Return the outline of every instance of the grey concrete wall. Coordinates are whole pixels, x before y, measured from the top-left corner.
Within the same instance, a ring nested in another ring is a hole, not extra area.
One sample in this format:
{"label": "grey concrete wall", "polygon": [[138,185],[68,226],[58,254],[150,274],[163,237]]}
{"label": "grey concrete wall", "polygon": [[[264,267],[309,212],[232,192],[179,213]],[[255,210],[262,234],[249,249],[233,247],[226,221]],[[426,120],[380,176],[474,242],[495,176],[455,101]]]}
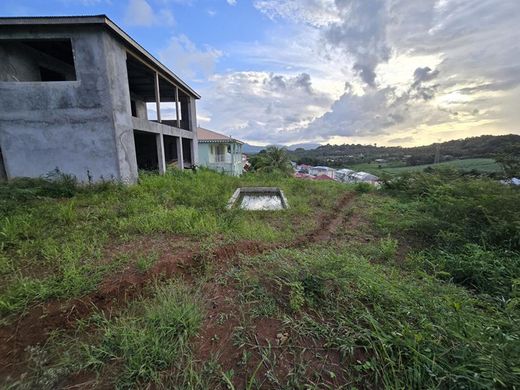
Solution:
{"label": "grey concrete wall", "polygon": [[134,127],[132,121],[131,103],[126,60],[127,56],[125,48],[112,36],[108,34],[104,34],[104,48],[106,56],[107,74],[111,96],[111,103],[115,132],[114,132],[117,155],[117,159],[120,173],[120,179],[127,183],[133,183],[137,181],[138,177],[138,170],[135,147],[134,132]]}
{"label": "grey concrete wall", "polygon": [[129,146],[134,139],[119,131],[116,135],[114,123],[127,123],[121,116],[119,105],[113,112],[115,102],[110,92],[113,85],[106,72],[121,59],[106,59],[108,34],[104,31],[81,26],[72,30],[54,26],[44,28],[18,29],[0,30],[0,39],[71,38],[75,60],[77,81],[53,82],[0,82],[0,147],[3,153],[5,169],[9,178],[24,176],[39,177],[57,168],[64,173],[74,174],[80,181],[87,181],[89,175],[96,181],[102,179],[135,180],[129,160],[132,156],[130,151],[125,155],[115,144]]}

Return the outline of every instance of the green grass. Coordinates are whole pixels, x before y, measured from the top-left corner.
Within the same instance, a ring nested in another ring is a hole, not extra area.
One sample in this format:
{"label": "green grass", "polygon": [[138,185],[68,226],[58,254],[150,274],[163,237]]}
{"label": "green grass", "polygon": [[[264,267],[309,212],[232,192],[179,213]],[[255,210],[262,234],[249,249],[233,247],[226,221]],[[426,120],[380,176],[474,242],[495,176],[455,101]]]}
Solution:
{"label": "green grass", "polygon": [[[503,173],[501,166],[493,159],[489,158],[475,158],[471,159],[465,159],[448,161],[437,164],[429,164],[410,166],[402,165],[402,163],[388,163],[382,164],[372,163],[354,164],[346,168],[358,171],[363,171],[379,175],[383,173],[394,175],[398,175],[407,172],[420,172],[427,168],[451,168],[467,172],[473,170],[484,173]],[[382,168],[378,168],[380,164]]]}
{"label": "green grass", "polygon": [[92,367],[98,369],[108,362],[117,361],[121,363],[120,373],[117,379],[118,386],[131,387],[140,382],[148,383],[160,381],[159,373],[173,365],[177,361],[187,358],[190,353],[188,346],[188,340],[197,332],[202,320],[202,313],[200,297],[188,288],[178,283],[170,283],[156,288],[155,295],[152,299],[137,302],[130,308],[128,313],[117,319],[103,319],[99,325],[102,340],[96,345],[84,344],[85,353],[84,362],[85,368]]}
{"label": "green grass", "polygon": [[[377,387],[394,388],[482,388],[505,387],[520,383],[520,318],[517,313],[482,301],[456,286],[438,281],[422,273],[405,273],[391,266],[374,264],[348,248],[320,248],[305,250],[282,250],[250,260],[237,276],[245,290],[257,291],[261,286],[266,306],[274,300],[281,311],[286,325],[301,336],[318,340],[330,348],[339,350],[346,361],[343,365],[352,381],[360,385],[368,381]],[[256,293],[253,299],[258,300],[260,296]]]}
{"label": "green grass", "polygon": [[[75,329],[56,330],[44,344],[27,348],[27,373],[21,378],[0,381],[7,388],[60,388],[74,375],[86,375],[93,385],[127,388],[320,388],[477,389],[520,388],[520,203],[518,190],[489,180],[462,176],[453,170],[410,173],[386,182],[381,189],[254,174],[237,179],[203,170],[195,174],[174,172],[164,176],[144,175],[138,185],[127,187],[109,184],[80,188],[68,179],[56,183],[23,181],[0,185],[0,206],[4,211],[0,228],[0,305],[5,322],[14,322],[25,307],[56,297],[66,300],[93,290],[106,275],[128,267],[141,274],[148,272],[163,254],[176,255],[167,244],[178,243],[183,251],[201,245],[196,272],[180,273],[169,280],[151,280],[139,298],[77,321]],[[258,256],[244,255],[219,263],[206,253],[224,243],[228,245],[242,240],[287,243],[317,227],[317,215],[330,212],[344,191],[353,191],[353,203],[341,212],[346,219],[330,241],[268,251]],[[281,186],[292,208],[281,212],[248,212],[224,208],[235,187],[247,185]],[[210,354],[197,354],[201,331]],[[148,250],[139,244],[154,239]],[[221,348],[220,340],[232,340]]]}
{"label": "green grass", "polygon": [[[3,267],[0,276],[0,313],[4,315],[21,311],[32,303],[53,298],[69,298],[93,290],[106,273],[118,267],[118,262],[106,258],[104,247],[122,242],[129,242],[139,237],[163,234],[181,235],[196,240],[211,240],[217,236],[224,240],[251,239],[270,242],[289,240],[313,227],[311,216],[318,210],[331,208],[344,188],[336,183],[320,185],[277,176],[259,175],[246,175],[241,178],[228,177],[204,169],[195,174],[175,172],[162,176],[143,174],[138,185],[127,187],[108,183],[83,187],[78,186],[66,175],[56,181],[20,179],[0,186],[0,263]],[[282,186],[292,208],[283,212],[251,212],[225,209],[227,201],[238,186]],[[147,265],[140,262],[137,267],[145,269]]]}

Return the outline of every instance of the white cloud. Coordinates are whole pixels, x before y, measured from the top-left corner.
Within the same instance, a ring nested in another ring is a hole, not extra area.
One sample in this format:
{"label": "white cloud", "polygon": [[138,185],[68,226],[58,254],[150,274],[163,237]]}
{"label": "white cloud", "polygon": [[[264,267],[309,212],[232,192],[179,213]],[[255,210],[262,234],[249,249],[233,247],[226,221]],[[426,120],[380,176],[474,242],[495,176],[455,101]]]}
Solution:
{"label": "white cloud", "polygon": [[262,72],[232,72],[216,75],[211,78],[209,87],[201,92],[204,97],[199,104],[199,112],[206,120],[205,126],[257,143],[275,142],[285,142],[293,138],[294,132],[310,123],[325,112],[333,100],[328,94],[318,90],[314,86],[311,78],[307,73],[291,74],[285,74]]}
{"label": "white cloud", "polygon": [[339,20],[337,11],[334,0],[255,0],[254,7],[272,19],[280,18],[293,20],[297,22],[303,22],[317,27],[327,25],[331,22]]}
{"label": "white cloud", "polygon": [[179,35],[171,38],[167,47],[159,52],[159,59],[168,66],[176,73],[183,78],[193,81],[200,79],[206,79],[214,72],[216,61],[222,56],[222,52],[208,46],[199,49],[186,35]]}
{"label": "white cloud", "polygon": [[[416,2],[405,0],[351,0],[347,1],[309,0],[296,1],[268,0],[256,0],[255,7],[274,20],[283,19],[306,34],[294,34],[285,30],[292,41],[279,44],[250,46],[249,54],[266,64],[282,66],[284,62],[301,69],[306,67],[313,80],[323,78],[328,68],[331,72],[330,85],[348,82],[349,88],[330,106],[330,110],[307,124],[297,121],[284,123],[289,132],[273,132],[272,137],[275,141],[290,133],[290,137],[327,141],[343,142],[348,139],[385,140],[389,142],[397,138],[413,143],[422,143],[444,137],[509,131],[518,133],[519,110],[513,108],[520,98],[520,31],[519,27],[520,11],[517,0],[482,0],[477,3],[469,0],[427,0]],[[320,45],[328,51],[325,55],[317,55],[309,49]],[[250,125],[249,133],[254,133],[254,126]],[[297,46],[304,47],[298,54]]]}
{"label": "white cloud", "polygon": [[227,0],[227,3],[232,6],[235,6],[237,2],[237,0]]}
{"label": "white cloud", "polygon": [[126,24],[134,26],[139,26],[148,27],[161,24],[170,26],[175,24],[175,19],[173,14],[169,9],[165,8],[155,11],[149,3],[145,0],[129,0],[125,13],[124,19]]}

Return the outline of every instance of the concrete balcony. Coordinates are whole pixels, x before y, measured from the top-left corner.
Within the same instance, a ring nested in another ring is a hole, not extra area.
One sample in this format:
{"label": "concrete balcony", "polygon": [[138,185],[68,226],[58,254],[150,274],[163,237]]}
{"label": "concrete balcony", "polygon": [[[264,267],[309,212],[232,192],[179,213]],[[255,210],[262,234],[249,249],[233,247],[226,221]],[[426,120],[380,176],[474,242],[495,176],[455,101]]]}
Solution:
{"label": "concrete balcony", "polygon": [[234,176],[238,176],[242,174],[243,170],[243,165],[242,161],[236,161],[233,163],[230,158],[228,161],[210,162],[206,166],[211,169],[216,171],[225,173]]}
{"label": "concrete balcony", "polygon": [[157,134],[162,134],[170,136],[174,136],[183,138],[194,139],[194,132],[187,130],[181,129],[167,124],[136,117],[132,117],[132,121],[134,130],[149,132]]}

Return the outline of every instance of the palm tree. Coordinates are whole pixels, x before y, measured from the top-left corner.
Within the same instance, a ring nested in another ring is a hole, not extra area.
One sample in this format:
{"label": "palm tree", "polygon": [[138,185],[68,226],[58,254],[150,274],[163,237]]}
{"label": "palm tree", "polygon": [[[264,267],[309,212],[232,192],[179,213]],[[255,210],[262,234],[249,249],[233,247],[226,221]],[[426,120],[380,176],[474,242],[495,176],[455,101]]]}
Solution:
{"label": "palm tree", "polygon": [[292,173],[292,168],[289,156],[287,152],[286,148],[279,147],[273,146],[268,146],[264,151],[258,154],[258,157],[255,165],[255,169],[260,172],[273,172],[278,171],[288,175]]}

